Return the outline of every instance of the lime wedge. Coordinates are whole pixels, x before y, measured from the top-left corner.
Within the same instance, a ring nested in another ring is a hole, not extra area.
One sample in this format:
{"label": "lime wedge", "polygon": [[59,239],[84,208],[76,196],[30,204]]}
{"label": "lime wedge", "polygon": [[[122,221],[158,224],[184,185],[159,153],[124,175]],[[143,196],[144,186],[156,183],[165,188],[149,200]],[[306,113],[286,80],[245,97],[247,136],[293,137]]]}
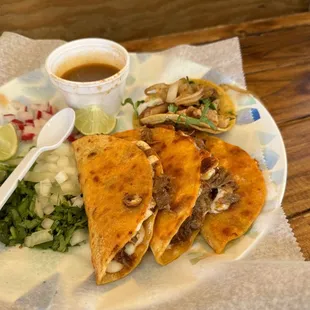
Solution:
{"label": "lime wedge", "polygon": [[75,126],[81,133],[85,135],[100,134],[107,134],[113,131],[116,125],[116,118],[108,115],[103,111],[103,109],[97,106],[91,106],[83,109],[76,110],[76,115]]}
{"label": "lime wedge", "polygon": [[14,126],[12,124],[8,124],[4,126],[0,126],[0,161],[4,161],[9,159],[14,156],[17,151],[18,145],[18,140]]}

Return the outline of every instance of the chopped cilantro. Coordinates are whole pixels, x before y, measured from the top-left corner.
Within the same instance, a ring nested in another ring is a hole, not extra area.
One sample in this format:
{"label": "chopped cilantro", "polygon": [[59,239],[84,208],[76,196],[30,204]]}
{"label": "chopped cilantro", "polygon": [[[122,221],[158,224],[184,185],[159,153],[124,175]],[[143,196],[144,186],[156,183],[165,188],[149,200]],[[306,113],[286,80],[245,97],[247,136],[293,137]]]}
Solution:
{"label": "chopped cilantro", "polygon": [[124,100],[125,101],[120,104],[123,106],[124,106],[129,103],[131,105],[132,105],[133,108],[137,116],[139,115],[138,110],[137,110],[140,105],[141,104],[145,102],[144,100],[136,101],[135,104],[131,98],[127,98]]}
{"label": "chopped cilantro", "polygon": [[168,109],[168,111],[173,113],[177,112],[178,108],[177,106],[173,104],[169,104]]}

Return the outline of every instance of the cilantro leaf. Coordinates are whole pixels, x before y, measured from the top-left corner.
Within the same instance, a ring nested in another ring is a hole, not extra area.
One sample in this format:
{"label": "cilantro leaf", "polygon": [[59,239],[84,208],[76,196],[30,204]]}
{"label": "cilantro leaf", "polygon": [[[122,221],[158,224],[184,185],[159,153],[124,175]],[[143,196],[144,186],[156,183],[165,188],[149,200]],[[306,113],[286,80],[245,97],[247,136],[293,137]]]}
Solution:
{"label": "cilantro leaf", "polygon": [[133,105],[132,106],[137,116],[139,115],[138,110],[137,110],[140,105],[145,102],[144,100],[136,101],[135,104],[131,98],[127,98],[124,100],[125,101],[120,104],[123,106],[125,106],[127,104]]}
{"label": "cilantro leaf", "polygon": [[173,104],[169,104],[168,109],[168,111],[173,113],[177,112],[178,108],[177,106]]}

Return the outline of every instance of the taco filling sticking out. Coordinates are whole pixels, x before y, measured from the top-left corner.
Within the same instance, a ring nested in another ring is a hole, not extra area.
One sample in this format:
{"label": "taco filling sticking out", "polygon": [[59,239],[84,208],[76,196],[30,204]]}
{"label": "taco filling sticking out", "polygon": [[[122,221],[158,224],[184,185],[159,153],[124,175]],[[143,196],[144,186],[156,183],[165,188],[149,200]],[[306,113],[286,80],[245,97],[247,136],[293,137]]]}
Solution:
{"label": "taco filling sticking out", "polygon": [[182,127],[191,127],[203,131],[214,133],[219,133],[224,132],[232,128],[235,123],[236,113],[234,105],[230,98],[222,87],[206,80],[190,79],[186,77],[179,80],[171,84],[160,83],[151,86],[145,89],[146,99],[134,103],[129,97],[125,100],[124,104],[128,103],[132,104],[142,125],[154,125],[164,123],[169,123],[176,124]]}

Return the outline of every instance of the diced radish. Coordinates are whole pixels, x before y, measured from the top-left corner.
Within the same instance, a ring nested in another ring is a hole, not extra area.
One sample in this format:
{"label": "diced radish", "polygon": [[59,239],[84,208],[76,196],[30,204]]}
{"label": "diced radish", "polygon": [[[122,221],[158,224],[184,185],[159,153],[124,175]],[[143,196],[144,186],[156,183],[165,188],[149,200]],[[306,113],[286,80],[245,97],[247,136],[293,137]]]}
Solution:
{"label": "diced radish", "polygon": [[47,112],[43,111],[42,114],[42,119],[47,120],[49,120],[52,116],[53,115]]}
{"label": "diced radish", "polygon": [[68,138],[66,139],[70,142],[74,142],[76,139],[73,134],[70,134]]}
{"label": "diced radish", "polygon": [[45,207],[43,209],[44,214],[49,215],[55,210],[55,207],[52,205],[50,204]]}
{"label": "diced radish", "polygon": [[42,119],[35,119],[34,121],[34,125],[35,127],[39,127],[40,128],[44,126],[46,122],[46,120],[45,120],[41,118]]}
{"label": "diced radish", "polygon": [[32,119],[27,119],[29,120],[25,120],[25,124],[28,125],[30,125],[34,127],[34,120]]}
{"label": "diced radish", "polygon": [[48,197],[50,194],[52,185],[50,180],[48,179],[44,179],[46,180],[40,181],[40,192],[41,196]]}
{"label": "diced radish", "polygon": [[32,103],[30,106],[30,108],[34,111],[42,110],[41,109],[41,105],[40,104]]}
{"label": "diced radish", "polygon": [[37,111],[36,116],[37,119],[41,119],[42,115],[42,111],[38,110],[40,111]]}
{"label": "diced radish", "polygon": [[14,124],[21,130],[24,130],[24,123],[22,121],[15,119],[13,119],[12,122]]}
{"label": "diced radish", "polygon": [[28,125],[24,127],[23,135],[24,134],[31,134],[38,135],[41,129],[40,128],[36,128],[32,126],[28,126]]}
{"label": "diced radish", "polygon": [[52,219],[46,218],[42,221],[41,226],[45,229],[50,229],[54,222]]}
{"label": "diced radish", "polygon": [[36,134],[30,133],[26,134],[22,134],[21,139],[24,141],[30,141],[34,139],[35,135]]}
{"label": "diced radish", "polygon": [[61,171],[55,176],[55,180],[56,180],[58,184],[62,184],[63,183],[68,179],[68,175],[63,171]]}
{"label": "diced radish", "polygon": [[28,107],[26,105],[24,108],[25,113],[26,112],[28,111]]}
{"label": "diced radish", "polygon": [[14,114],[4,114],[3,116],[5,121],[9,123],[13,121],[12,120],[16,118]]}
{"label": "diced radish", "polygon": [[48,102],[47,105],[48,106],[46,111],[51,114],[54,114],[53,108],[51,104]]}
{"label": "diced radish", "polygon": [[17,113],[17,117],[20,121],[24,121],[23,122],[29,119],[32,119],[33,117],[32,113],[28,111],[29,112],[24,111],[20,111]]}

